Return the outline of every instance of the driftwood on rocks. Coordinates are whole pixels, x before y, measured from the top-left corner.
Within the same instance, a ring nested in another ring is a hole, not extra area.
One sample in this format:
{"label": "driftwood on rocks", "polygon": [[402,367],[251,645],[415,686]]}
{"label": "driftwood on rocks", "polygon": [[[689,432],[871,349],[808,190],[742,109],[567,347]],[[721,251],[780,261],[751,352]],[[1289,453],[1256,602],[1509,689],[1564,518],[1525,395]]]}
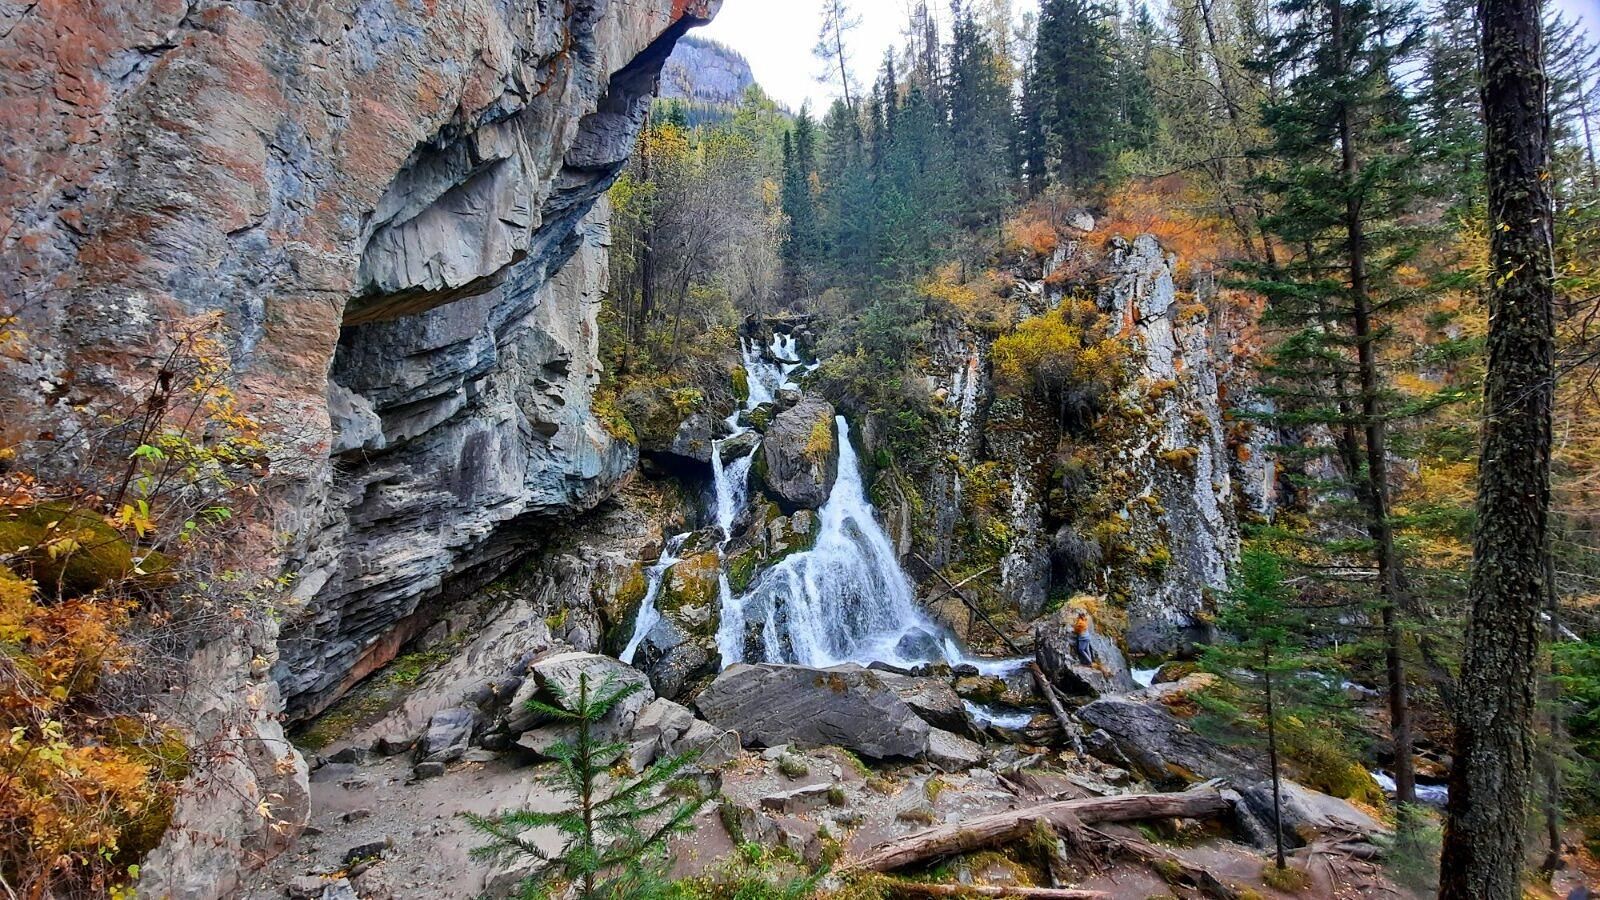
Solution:
{"label": "driftwood on rocks", "polygon": [[1206,788],[1179,793],[1135,794],[1067,800],[986,815],[938,827],[887,842],[847,866],[845,871],[889,872],[909,866],[1026,838],[1040,825],[1070,833],[1084,824],[1133,821],[1160,818],[1207,818],[1227,813],[1231,805],[1217,790]]}

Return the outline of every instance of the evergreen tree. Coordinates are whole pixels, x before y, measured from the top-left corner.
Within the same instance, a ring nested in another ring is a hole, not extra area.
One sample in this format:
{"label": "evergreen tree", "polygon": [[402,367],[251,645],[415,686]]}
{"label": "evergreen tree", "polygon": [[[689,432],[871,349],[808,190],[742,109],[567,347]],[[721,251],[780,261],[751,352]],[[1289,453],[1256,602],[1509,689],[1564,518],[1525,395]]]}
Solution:
{"label": "evergreen tree", "polygon": [[1417,255],[1421,234],[1405,222],[1423,188],[1418,179],[1420,138],[1394,75],[1416,50],[1421,34],[1410,5],[1400,0],[1285,0],[1277,6],[1283,22],[1269,61],[1281,71],[1293,73],[1280,98],[1266,107],[1264,119],[1273,139],[1268,151],[1276,166],[1256,181],[1278,207],[1264,224],[1294,256],[1273,268],[1255,267],[1265,277],[1254,285],[1268,297],[1267,318],[1287,335],[1273,351],[1267,395],[1277,401],[1277,422],[1294,427],[1319,426],[1331,435],[1334,455],[1357,502],[1357,518],[1368,537],[1363,546],[1349,548],[1367,553],[1377,570],[1376,610],[1382,627],[1398,798],[1403,803],[1414,803],[1409,700],[1400,616],[1407,586],[1392,519],[1389,424],[1419,410],[1403,406],[1391,388],[1380,352],[1395,316],[1418,292],[1400,276]]}
{"label": "evergreen tree", "polygon": [[791,297],[803,294],[809,284],[814,268],[822,257],[823,249],[812,186],[816,160],[815,143],[815,126],[807,110],[803,106],[792,129],[784,135],[780,205],[785,221],[785,226],[781,254],[785,269],[785,283]]}
{"label": "evergreen tree", "polygon": [[[695,759],[691,753],[657,761],[636,777],[612,781],[609,771],[628,749],[627,743],[599,741],[594,726],[619,704],[643,688],[640,682],[618,685],[609,677],[591,690],[588,674],[580,674],[576,698],[558,694],[556,705],[529,699],[528,708],[546,717],[575,727],[573,741],[559,743],[549,751],[557,766],[545,780],[550,787],[573,798],[574,806],[551,812],[523,810],[492,816],[463,814],[473,827],[491,839],[489,844],[473,850],[474,857],[490,859],[528,857],[548,865],[521,884],[521,897],[544,897],[543,886],[557,880],[576,882],[581,900],[639,900],[670,895],[671,888],[665,877],[665,845],[672,836],[686,831],[692,818],[706,802],[704,798],[681,799],[672,789],[683,769]],[[538,828],[554,828],[568,841],[558,857],[546,853],[527,833]]]}
{"label": "evergreen tree", "polygon": [[961,217],[971,225],[996,221],[1008,203],[1008,141],[1011,125],[1010,85],[1002,79],[1003,70],[993,43],[970,9],[959,0],[952,0],[952,37],[946,65],[950,106],[950,125],[961,193]]}
{"label": "evergreen tree", "polygon": [[1283,558],[1262,543],[1247,544],[1236,564],[1229,593],[1219,607],[1216,623],[1225,638],[1205,648],[1201,667],[1218,676],[1217,686],[1198,697],[1207,714],[1203,725],[1221,726],[1236,736],[1247,735],[1264,739],[1273,790],[1273,827],[1276,867],[1286,867],[1284,830],[1282,825],[1280,760],[1286,728],[1305,728],[1305,722],[1325,721],[1343,705],[1331,685],[1339,682],[1330,676],[1333,660],[1309,648],[1310,620],[1287,585]]}
{"label": "evergreen tree", "polygon": [[1057,181],[1079,189],[1090,187],[1103,175],[1114,150],[1118,105],[1105,10],[1087,0],[1042,0],[1034,56],[1034,84],[1047,151]]}

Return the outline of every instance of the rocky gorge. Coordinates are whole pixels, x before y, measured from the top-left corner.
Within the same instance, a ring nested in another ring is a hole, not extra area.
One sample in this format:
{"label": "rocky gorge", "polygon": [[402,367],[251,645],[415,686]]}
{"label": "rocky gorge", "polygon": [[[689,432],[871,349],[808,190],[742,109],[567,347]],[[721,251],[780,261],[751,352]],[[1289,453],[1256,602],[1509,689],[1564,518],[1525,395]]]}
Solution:
{"label": "rocky gorge", "polygon": [[[1005,259],[999,328],[947,316],[934,323],[912,387],[931,442],[921,460],[899,453],[888,418],[828,389],[826,318],[792,309],[750,314],[685,385],[609,382],[599,351],[613,240],[608,190],[629,159],[676,41],[717,14],[718,0],[279,4],[150,2],[38,4],[0,15],[0,54],[31,63],[7,68],[0,138],[12,153],[0,169],[0,295],[15,303],[29,342],[0,369],[4,393],[46,414],[29,425],[64,446],[150,377],[163,328],[208,315],[225,324],[234,391],[271,434],[268,517],[248,532],[251,568],[279,589],[268,612],[240,616],[186,651],[159,708],[201,746],[163,836],[137,869],[139,896],[182,899],[508,896],[532,864],[477,861],[461,817],[555,802],[533,778],[573,729],[528,703],[563,705],[583,676],[636,689],[599,724],[632,772],[689,751],[699,787],[718,797],[674,850],[684,873],[703,873],[750,841],[779,848],[810,867],[859,864],[939,829],[1050,804],[1129,799],[1173,814],[1109,812],[1107,822],[1187,820],[1183,834],[1217,839],[1206,854],[1164,849],[1141,859],[1155,873],[1240,872],[1268,844],[1274,795],[1259,755],[1200,734],[1185,703],[1212,678],[1169,664],[1215,638],[1213,614],[1239,553],[1242,520],[1271,515],[1279,473],[1267,436],[1231,418],[1250,386],[1230,364],[1217,288],[1149,234],[1110,234],[1076,208],[1056,249]],[[1109,399],[1058,410],[999,389],[994,343],[1008,328],[1079,305],[1125,363]],[[1291,782],[1285,795],[1295,847],[1370,860],[1389,832],[1364,806]],[[1108,871],[1070,871],[1063,848],[1044,867],[1052,882],[1142,897],[1182,881],[1120,882]],[[1093,614],[1092,664],[1076,658],[1071,614]]]}

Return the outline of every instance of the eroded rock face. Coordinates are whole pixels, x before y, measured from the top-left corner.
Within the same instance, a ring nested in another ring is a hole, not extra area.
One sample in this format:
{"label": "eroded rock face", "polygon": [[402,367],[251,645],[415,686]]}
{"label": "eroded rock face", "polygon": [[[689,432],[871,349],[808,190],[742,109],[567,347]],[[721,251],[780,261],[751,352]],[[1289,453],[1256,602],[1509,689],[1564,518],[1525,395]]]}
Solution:
{"label": "eroded rock face", "polygon": [[1178,292],[1174,279],[1174,262],[1151,235],[1142,235],[1130,243],[1114,239],[1108,267],[1112,278],[1099,300],[1121,333],[1132,341],[1136,354],[1135,400],[1146,408],[1148,427],[1116,453],[1114,464],[1132,478],[1134,501],[1126,507],[1130,543],[1144,555],[1125,585],[1129,626],[1124,636],[1129,652],[1163,654],[1209,636],[1199,617],[1207,592],[1226,588],[1228,564],[1237,555],[1239,539],[1221,393],[1209,309],[1195,297]]}
{"label": "eroded rock face", "polygon": [[[117,397],[149,384],[167,335],[195,316],[216,314],[227,327],[237,394],[268,427],[282,518],[270,530],[291,536],[286,562],[296,581],[274,673],[291,717],[319,710],[427,624],[418,608],[450,578],[487,579],[520,551],[505,524],[595,506],[631,468],[634,453],[593,424],[587,408],[596,373],[592,302],[604,285],[605,216],[590,211],[627,158],[662,64],[680,34],[713,14],[720,0],[367,2],[63,1],[0,11],[0,298],[19,311],[29,339],[22,354],[0,364],[0,397],[50,418],[48,431],[70,436]],[[144,869],[153,896],[209,897],[226,891],[242,860],[268,857],[296,832],[255,815],[250,799],[219,790],[187,793],[175,836]],[[232,711],[194,711],[198,742],[234,739],[230,724],[274,715],[277,690],[228,690]],[[291,751],[281,768],[303,792],[303,770]],[[195,677],[226,683],[204,652]]]}

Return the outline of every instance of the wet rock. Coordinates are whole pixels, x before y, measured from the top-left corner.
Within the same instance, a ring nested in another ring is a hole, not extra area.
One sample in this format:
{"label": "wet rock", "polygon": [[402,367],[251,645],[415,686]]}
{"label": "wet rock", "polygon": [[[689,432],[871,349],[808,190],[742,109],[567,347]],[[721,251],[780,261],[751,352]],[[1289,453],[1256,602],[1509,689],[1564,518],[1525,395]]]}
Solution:
{"label": "wet rock", "polygon": [[927,752],[930,727],[876,673],[850,664],[826,669],[770,664],[737,664],[724,671],[695,701],[700,712],[711,724],[737,732],[746,747],[767,747],[787,743],[813,746],[838,745],[871,759],[919,758]]}
{"label": "wet rock", "polygon": [[760,434],[754,431],[744,431],[723,441],[717,446],[724,465],[747,456],[756,449],[761,440]]}
{"label": "wet rock", "polygon": [[[1077,717],[1093,728],[1104,730],[1120,753],[1143,776],[1160,785],[1181,785],[1216,777],[1229,777],[1252,771],[1251,763],[1199,735],[1158,703],[1120,697],[1105,697],[1090,703],[1078,710]],[[1106,759],[1112,765],[1121,765],[1120,759]]]}
{"label": "wet rock", "polygon": [[1074,628],[1076,613],[1069,605],[1034,626],[1034,634],[1037,659],[1042,670],[1053,683],[1070,694],[1095,697],[1132,691],[1138,688],[1124,657],[1113,638],[1091,627],[1088,633],[1094,665],[1084,665],[1076,654]]}
{"label": "wet rock", "polygon": [[766,432],[756,473],[772,495],[790,507],[817,509],[825,503],[835,481],[838,452],[834,423],[834,408],[827,401],[817,398],[806,398],[778,414]]}

